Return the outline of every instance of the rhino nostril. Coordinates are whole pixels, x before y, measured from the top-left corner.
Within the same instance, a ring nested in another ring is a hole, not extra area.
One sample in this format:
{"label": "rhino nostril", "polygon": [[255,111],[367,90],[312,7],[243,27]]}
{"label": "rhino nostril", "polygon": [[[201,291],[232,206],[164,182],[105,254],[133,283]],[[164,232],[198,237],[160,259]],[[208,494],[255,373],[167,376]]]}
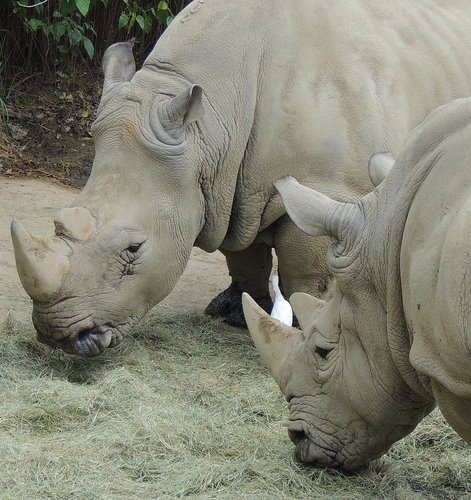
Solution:
{"label": "rhino nostril", "polygon": [[306,438],[304,431],[290,431],[289,429],[288,433],[289,437],[294,444],[296,445],[304,439]]}

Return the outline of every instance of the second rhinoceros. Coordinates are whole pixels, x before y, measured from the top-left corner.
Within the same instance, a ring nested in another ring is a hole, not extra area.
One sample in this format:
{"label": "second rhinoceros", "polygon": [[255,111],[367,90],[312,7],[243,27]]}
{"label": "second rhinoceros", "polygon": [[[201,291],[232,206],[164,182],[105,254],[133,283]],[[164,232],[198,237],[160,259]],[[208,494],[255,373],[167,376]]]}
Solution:
{"label": "second rhinoceros", "polygon": [[291,299],[302,326],[302,332],[282,324],[265,313],[247,296],[243,298],[247,321],[259,351],[289,402],[290,411],[288,429],[299,459],[319,466],[337,466],[354,469],[385,453],[392,443],[409,433],[436,403],[451,426],[471,445],[471,99],[462,99],[438,109],[416,130],[384,182],[356,204],[340,203],[301,185],[292,177],[276,182],[289,213],[301,229],[313,235],[328,234],[335,241],[328,252],[328,262],[336,281],[335,295],[326,305],[306,294],[294,294]]}
{"label": "second rhinoceros", "polygon": [[306,236],[289,220],[271,181],[290,173],[338,200],[353,201],[373,188],[362,166],[373,152],[387,149],[396,153],[410,130],[433,108],[456,97],[471,95],[471,9],[468,0],[410,2],[406,0],[297,1],[195,0],[175,18],[137,73],[130,43],[113,44],[104,55],[104,90],[92,130],[96,153],[90,178],[73,205],[60,211],[55,221],[57,235],[43,241],[28,235],[16,221],[12,228],[18,270],[25,289],[33,299],[33,320],[40,340],[73,353],[91,356],[117,344],[137,320],[171,291],[186,265],[193,245],[210,252],[220,249],[226,257],[232,285],[210,304],[209,313],[233,318],[234,308],[240,315],[240,292],[249,291],[266,309],[271,306],[268,285],[274,247],[278,257],[280,279],[285,294],[319,291],[329,274],[323,258],[327,245]]}

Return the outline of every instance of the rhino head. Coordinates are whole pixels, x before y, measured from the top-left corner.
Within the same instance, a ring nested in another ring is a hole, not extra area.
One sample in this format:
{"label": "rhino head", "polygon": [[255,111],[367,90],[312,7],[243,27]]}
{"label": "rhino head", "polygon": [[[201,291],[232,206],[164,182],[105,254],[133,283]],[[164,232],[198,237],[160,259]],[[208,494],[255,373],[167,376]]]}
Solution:
{"label": "rhino head", "polygon": [[18,271],[24,288],[33,300],[33,320],[39,340],[69,352],[92,357],[119,343],[138,319],[171,291],[187,262],[194,242],[203,224],[204,202],[198,180],[202,160],[196,146],[197,139],[191,124],[203,115],[202,90],[196,85],[191,85],[174,96],[131,83],[136,73],[131,43],[120,43],[110,47],[105,54],[103,66],[105,75],[103,93],[95,122],[92,127],[95,149],[95,156],[91,175],[86,185],[72,206],[61,210],[55,220],[55,235],[42,240],[28,234],[18,221],[13,221],[11,229]]}
{"label": "rhino head", "polygon": [[351,471],[384,454],[392,443],[409,433],[433,407],[432,398],[417,394],[405,380],[396,355],[407,365],[407,346],[398,341],[392,345],[388,334],[387,293],[385,289],[387,266],[372,267],[372,262],[384,261],[388,244],[372,244],[371,221],[376,215],[378,193],[372,192],[356,204],[340,203],[299,184],[294,178],[287,177],[275,183],[290,216],[299,228],[311,235],[330,235],[334,242],[328,253],[328,263],[336,282],[335,294],[329,302],[324,303],[305,294],[293,294],[290,300],[303,331],[288,327],[267,315],[246,293],[243,298],[244,313],[256,347],[289,403],[288,432],[296,447],[296,457],[301,461],[321,467],[340,467]]}

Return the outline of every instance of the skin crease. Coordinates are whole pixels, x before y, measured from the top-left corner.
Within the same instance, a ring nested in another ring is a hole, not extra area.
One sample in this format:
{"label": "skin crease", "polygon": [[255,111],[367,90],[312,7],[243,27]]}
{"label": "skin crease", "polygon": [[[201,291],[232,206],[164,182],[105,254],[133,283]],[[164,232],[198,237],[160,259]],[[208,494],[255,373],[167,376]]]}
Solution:
{"label": "skin crease", "polygon": [[[207,0],[202,4],[194,1],[171,24],[137,73],[128,43],[111,47],[105,56],[105,83],[93,131],[96,153],[90,178],[74,205],[89,211],[96,225],[96,234],[82,240],[56,235],[71,247],[70,268],[47,298],[33,296],[34,320],[40,340],[79,354],[94,355],[101,353],[111,334],[110,345],[116,345],[147,310],[166,296],[182,273],[193,245],[210,252],[219,249],[224,253],[236,292],[228,297],[233,303],[243,290],[261,299],[267,298],[272,249],[276,250],[283,293],[288,296],[295,291],[319,293],[329,276],[324,257],[329,239],[315,240],[299,231],[288,217],[271,181],[291,174],[335,199],[354,202],[373,187],[363,166],[374,152],[387,149],[396,154],[411,129],[435,106],[456,97],[471,94],[470,15],[468,0],[453,0],[452,5],[435,0],[421,2],[374,0],[301,0],[295,9],[281,0],[266,2]],[[131,263],[127,248],[140,242],[126,237],[126,227],[145,240],[137,261]]]}
{"label": "skin crease", "polygon": [[[315,318],[304,324],[302,342],[297,335],[288,346],[284,339],[282,361],[273,362],[270,349],[277,350],[275,328],[282,335],[289,335],[285,326],[257,320],[255,314],[263,315],[247,300],[246,315],[256,345],[289,402],[290,412],[288,426],[298,459],[321,467],[332,466],[354,469],[385,453],[393,442],[407,434],[437,403],[448,422],[471,445],[471,371],[471,334],[468,323],[470,304],[469,244],[471,236],[470,172],[471,142],[471,99],[462,99],[437,109],[413,133],[386,180],[357,204],[341,204],[323,199],[315,191],[305,192],[291,179],[277,185],[290,215],[304,231],[319,234],[324,220],[324,231],[333,233],[326,221],[336,221],[333,242],[327,260],[336,282],[335,294]],[[312,221],[304,212],[308,205]],[[318,212],[312,209],[317,202]]]}

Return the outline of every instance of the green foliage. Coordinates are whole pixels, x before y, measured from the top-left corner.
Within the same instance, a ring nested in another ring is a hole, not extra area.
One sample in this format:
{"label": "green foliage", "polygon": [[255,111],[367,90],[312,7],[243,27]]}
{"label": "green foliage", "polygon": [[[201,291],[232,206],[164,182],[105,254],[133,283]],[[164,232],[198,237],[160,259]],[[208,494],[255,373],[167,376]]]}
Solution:
{"label": "green foliage", "polygon": [[0,47],[0,61],[8,61],[4,68],[0,68],[0,89],[4,79],[14,79],[15,71],[31,73],[38,72],[51,76],[58,70],[64,71],[82,61],[100,61],[104,51],[111,43],[128,39],[133,37],[141,41],[136,51],[136,55],[147,53],[157,38],[189,0],[53,0],[7,0],[0,3],[0,35],[4,37],[5,45]]}
{"label": "green foliage", "polygon": [[4,82],[5,82],[4,74],[6,69],[5,50],[5,45],[4,36],[0,40],[0,116],[1,128],[7,132],[8,132],[8,123],[9,119],[8,110],[5,101],[8,92]]}
{"label": "green foliage", "polygon": [[125,28],[129,33],[136,24],[139,26],[143,33],[150,33],[152,30],[156,22],[161,24],[168,25],[173,20],[173,16],[167,1],[160,1],[157,5],[157,7],[148,7],[142,6],[136,1],[122,0],[125,7],[121,13],[119,19],[119,28]]}
{"label": "green foliage", "polygon": [[[39,32],[47,38],[52,38],[59,52],[66,53],[75,46],[83,47],[91,60],[94,56],[95,49],[91,38],[96,37],[97,33],[93,21],[86,21],[89,14],[99,1],[106,10],[109,5],[109,0],[60,0],[51,13],[45,9],[45,3],[30,8],[18,0],[12,0],[14,13],[20,18],[26,30],[35,33]],[[174,17],[167,1],[159,1],[156,7],[151,5],[155,2],[142,4],[142,2],[126,0],[117,0],[122,9],[118,21],[118,29],[125,29],[128,35],[136,24],[143,33],[150,33],[156,24],[168,25]]]}
{"label": "green foliage", "polygon": [[6,106],[5,102],[0,96],[0,115],[1,127],[4,131],[8,132],[8,124],[9,120],[8,109]]}

